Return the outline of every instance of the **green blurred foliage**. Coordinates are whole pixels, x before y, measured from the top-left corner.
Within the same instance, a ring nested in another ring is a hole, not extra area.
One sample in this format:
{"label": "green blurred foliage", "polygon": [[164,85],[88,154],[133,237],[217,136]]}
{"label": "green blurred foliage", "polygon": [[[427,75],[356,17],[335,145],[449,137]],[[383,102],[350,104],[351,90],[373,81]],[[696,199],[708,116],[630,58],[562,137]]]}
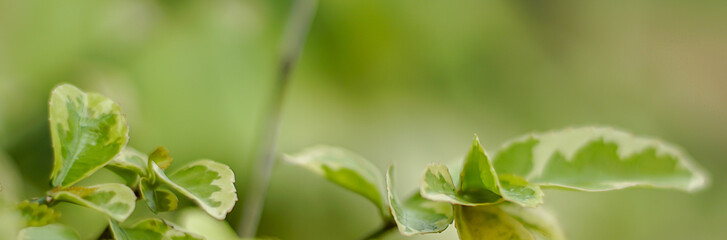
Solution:
{"label": "green blurred foliage", "polygon": [[[712,0],[690,1],[625,0],[602,2],[566,0],[418,1],[353,0],[349,1],[322,0],[285,103],[279,151],[292,152],[318,143],[339,145],[363,154],[381,169],[395,161],[398,169],[412,169],[398,173],[400,189],[415,188],[427,162],[446,162],[464,155],[473,132],[479,134],[485,148],[494,151],[508,138],[530,132],[576,125],[596,124],[611,125],[640,134],[656,136],[683,146],[714,175],[711,189],[693,195],[652,190],[629,190],[607,193],[549,192],[546,205],[555,209],[570,239],[719,239],[727,234],[723,224],[727,219],[727,178],[721,173],[727,170],[727,127],[723,124],[727,114],[727,43],[727,2]],[[254,155],[255,139],[274,75],[277,47],[291,1],[237,0],[214,0],[100,1],[0,0],[0,137],[0,145],[18,167],[27,186],[22,196],[37,196],[47,189],[52,160],[47,121],[47,102],[51,87],[64,81],[105,94],[120,104],[130,123],[131,146],[149,153],[159,144],[168,147],[176,161],[184,162],[204,157],[230,164],[236,172],[239,194],[244,194]],[[375,206],[294,166],[280,163],[276,168],[261,225],[261,235],[289,239],[349,239],[360,237],[379,226]],[[103,228],[89,221],[72,223],[72,227],[99,229]],[[80,217],[64,212],[60,222],[72,222]],[[229,219],[235,227],[239,209]],[[424,236],[420,239],[438,239],[443,236]],[[450,228],[444,236],[454,237]]]}

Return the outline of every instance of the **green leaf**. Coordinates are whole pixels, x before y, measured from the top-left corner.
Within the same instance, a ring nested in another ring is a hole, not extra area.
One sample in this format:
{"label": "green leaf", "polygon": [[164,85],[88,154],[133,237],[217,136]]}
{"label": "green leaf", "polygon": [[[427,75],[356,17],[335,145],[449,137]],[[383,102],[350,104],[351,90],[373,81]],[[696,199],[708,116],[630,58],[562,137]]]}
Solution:
{"label": "green leaf", "polygon": [[389,204],[393,217],[401,234],[407,236],[430,233],[438,233],[444,231],[453,221],[452,205],[445,202],[437,202],[422,198],[419,193],[416,193],[405,202],[400,203],[393,188],[393,165],[389,167],[386,175]]}
{"label": "green leaf", "polygon": [[388,209],[383,198],[384,188],[384,179],[380,171],[372,164],[364,158],[350,151],[340,148],[328,146],[316,146],[304,150],[294,155],[287,155],[284,157],[288,162],[299,165],[315,173],[340,186],[363,196],[375,204],[379,209],[383,217],[388,215]]}
{"label": "green leaf", "polygon": [[167,176],[161,168],[151,161],[155,172],[159,180],[168,185],[175,190],[178,191],[195,202],[209,214],[214,217],[220,220],[224,219],[226,215],[234,206],[237,199],[236,190],[234,186],[235,177],[231,169],[226,165],[209,160],[198,160],[179,169]]}
{"label": "green leaf", "polygon": [[425,172],[421,182],[421,195],[425,198],[436,201],[446,201],[454,204],[472,206],[497,204],[505,200],[517,203],[524,206],[534,207],[542,203],[543,192],[539,187],[531,184],[523,178],[509,174],[499,177],[476,136],[470,151],[465,160],[459,179],[459,189],[455,188],[448,168],[442,164],[430,164]]}
{"label": "green leaf", "polygon": [[51,224],[55,222],[59,219],[61,214],[53,209],[44,204],[40,204],[36,202],[31,202],[27,201],[20,202],[17,207],[25,221],[25,226],[32,226],[36,227]]}
{"label": "green leaf", "polygon": [[469,202],[476,204],[488,204],[500,202],[501,197],[499,194],[500,190],[498,182],[498,177],[494,169],[489,160],[489,158],[480,144],[479,140],[476,135],[470,150],[465,160],[459,181],[459,190],[458,194]]}
{"label": "green leaf", "polygon": [[123,221],[134,211],[136,197],[131,189],[124,185],[116,183],[109,183],[86,187],[72,187],[51,193],[51,197],[56,200],[70,202],[82,206],[87,207],[106,214],[117,221]]}
{"label": "green leaf", "polygon": [[18,235],[18,240],[79,240],[80,238],[78,234],[72,229],[66,226],[58,224],[53,224],[40,227],[29,227],[21,230]]}
{"label": "green leaf", "polygon": [[498,173],[508,173],[522,176],[528,181],[538,186],[563,188],[586,191],[603,191],[634,187],[670,188],[691,191],[701,189],[707,183],[707,175],[685,152],[670,144],[652,138],[638,137],[622,131],[603,127],[583,127],[526,136],[508,143],[500,150],[495,159],[494,163]]}
{"label": "green leaf", "polygon": [[457,229],[460,240],[536,240],[523,224],[502,210],[496,205],[470,206],[454,205],[455,226]]}
{"label": "green leaf", "polygon": [[155,163],[162,169],[166,170],[171,164],[173,160],[173,159],[170,155],[169,151],[164,147],[160,146],[153,152],[149,155],[149,160],[153,161]]}
{"label": "green leaf", "polygon": [[88,176],[111,161],[114,156],[118,154],[128,141],[128,130],[126,121],[121,112],[119,106],[109,99],[101,95],[93,93],[86,93],[71,85],[65,84],[57,87],[53,90],[50,102],[50,125],[52,142],[54,153],[54,165],[51,178],[53,186],[69,186]]}
{"label": "green leaf", "polygon": [[108,222],[115,240],[137,240],[141,239],[148,240],[203,240],[204,238],[195,235],[181,230],[174,226],[160,219],[145,219],[138,222],[131,227],[127,228],[121,227],[118,222],[111,219]]}
{"label": "green leaf", "polygon": [[502,210],[517,220],[538,240],[566,240],[565,236],[556,218],[548,211],[542,207],[536,208],[527,208],[514,204],[505,203],[497,205]]}
{"label": "green leaf", "polygon": [[204,212],[195,208],[188,208],[180,212],[179,224],[188,232],[199,235],[209,240],[241,240],[236,233],[226,221],[221,221],[213,218]]}
{"label": "green leaf", "polygon": [[172,211],[176,209],[178,205],[178,200],[177,196],[173,193],[167,190],[161,189],[156,189],[152,186],[146,181],[143,179],[139,185],[139,190],[143,199],[144,199],[147,204],[152,212],[156,213],[161,212],[167,212]]}

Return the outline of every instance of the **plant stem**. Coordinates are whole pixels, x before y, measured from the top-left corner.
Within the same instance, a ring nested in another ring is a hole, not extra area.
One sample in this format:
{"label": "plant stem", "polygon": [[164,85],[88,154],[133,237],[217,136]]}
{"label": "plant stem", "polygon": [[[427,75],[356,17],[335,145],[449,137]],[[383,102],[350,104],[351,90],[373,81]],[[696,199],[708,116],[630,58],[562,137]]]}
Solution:
{"label": "plant stem", "polygon": [[282,105],[285,97],[286,88],[290,81],[290,75],[297,62],[317,8],[317,0],[295,0],[283,36],[281,48],[281,55],[279,61],[277,78],[275,82],[272,97],[266,118],[263,122],[264,126],[258,147],[257,161],[252,176],[249,189],[245,197],[242,215],[237,229],[240,236],[244,238],[251,238],[255,237],[263,208],[266,195],[275,162],[276,151]]}
{"label": "plant stem", "polygon": [[377,231],[373,232],[361,239],[362,240],[376,239],[380,239],[382,237],[390,231],[396,228],[396,223],[392,221],[386,221],[384,225],[379,229]]}

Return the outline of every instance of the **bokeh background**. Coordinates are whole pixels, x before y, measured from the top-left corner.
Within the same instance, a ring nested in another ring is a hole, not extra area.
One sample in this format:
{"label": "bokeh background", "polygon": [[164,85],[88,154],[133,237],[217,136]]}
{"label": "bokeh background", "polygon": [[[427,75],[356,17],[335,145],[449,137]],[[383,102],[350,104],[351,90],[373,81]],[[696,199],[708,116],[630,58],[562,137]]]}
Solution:
{"label": "bokeh background", "polygon": [[[628,190],[604,193],[546,191],[546,206],[556,212],[569,238],[594,240],[679,239],[723,239],[727,234],[727,160],[727,1],[622,0],[610,1],[459,0],[451,1],[377,0],[322,0],[284,105],[279,149],[282,154],[320,143],[347,147],[370,159],[382,170],[390,163],[397,164],[397,179],[402,189],[414,190],[426,163],[449,161],[465,154],[474,132],[492,153],[507,139],[530,132],[591,124],[610,125],[643,135],[653,135],[682,146],[713,175],[710,189],[694,194],[654,190]],[[0,147],[18,168],[24,183],[20,197],[40,196],[47,189],[52,160],[47,121],[47,102],[51,88],[63,81],[107,95],[121,104],[130,124],[131,145],[148,153],[161,144],[171,150],[177,164],[205,157],[230,164],[236,173],[240,199],[244,199],[254,159],[255,144],[275,74],[280,39],[291,1],[279,0],[0,0]],[[295,166],[282,163],[276,166],[261,222],[260,235],[288,239],[356,239],[379,227],[379,220],[374,205]],[[103,216],[62,204],[67,210],[61,220],[83,231],[89,240],[104,229]],[[443,234],[411,239],[456,239],[452,228]],[[227,220],[236,225],[242,201]],[[114,179],[108,172],[100,172],[94,178]],[[393,233],[387,239],[405,239]]]}

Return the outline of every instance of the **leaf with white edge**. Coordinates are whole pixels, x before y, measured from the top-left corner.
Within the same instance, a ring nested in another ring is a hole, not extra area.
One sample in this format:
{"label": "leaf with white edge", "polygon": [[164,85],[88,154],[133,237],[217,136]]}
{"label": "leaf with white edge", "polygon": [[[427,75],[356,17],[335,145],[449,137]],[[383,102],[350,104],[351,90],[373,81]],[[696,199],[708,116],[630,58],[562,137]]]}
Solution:
{"label": "leaf with white edge", "polygon": [[444,231],[453,221],[452,205],[446,202],[437,202],[422,198],[419,193],[416,193],[405,202],[400,203],[398,198],[393,188],[393,165],[389,167],[386,175],[387,183],[387,190],[391,212],[401,234],[408,236],[431,233],[438,233]]}
{"label": "leaf with white edge", "polygon": [[583,127],[526,136],[508,143],[500,150],[494,161],[495,167],[499,173],[508,173],[522,176],[531,183],[539,186],[563,188],[585,191],[603,191],[635,187],[670,188],[691,191],[703,188],[707,182],[707,174],[684,151],[670,144],[652,138],[638,137],[622,131],[604,127]]}
{"label": "leaf with white edge", "polygon": [[340,148],[328,146],[316,146],[303,150],[295,155],[285,155],[285,160],[289,162],[303,167],[313,172],[342,187],[361,195],[371,201],[379,208],[382,215],[387,216],[389,212],[383,197],[385,185],[383,177],[379,169],[367,160],[359,155],[350,151]]}
{"label": "leaf with white edge", "polygon": [[228,212],[233,208],[237,199],[236,190],[234,184],[235,178],[233,173],[229,166],[210,160],[198,160],[183,167],[168,175],[152,161],[152,167],[159,180],[168,185],[175,190],[181,193],[195,202],[209,214],[219,220],[223,220]]}
{"label": "leaf with white edge", "polygon": [[459,195],[453,182],[447,166],[439,163],[433,163],[428,165],[421,181],[420,188],[420,193],[422,197],[435,201],[442,201],[462,205],[468,205],[472,204]]}
{"label": "leaf with white edge", "polygon": [[139,185],[139,192],[141,193],[141,197],[144,199],[151,211],[155,213],[162,212],[167,212],[172,211],[176,209],[178,205],[178,200],[177,196],[173,193],[167,190],[163,189],[156,189],[152,186],[146,181],[142,180]]}
{"label": "leaf with white edge", "polygon": [[153,152],[149,155],[149,160],[153,161],[155,163],[161,168],[165,170],[170,166],[173,160],[173,159],[170,155],[169,151],[164,147],[160,146]]}
{"label": "leaf with white edge", "polygon": [[529,207],[534,207],[542,203],[543,192],[540,188],[515,175],[509,175],[498,176],[491,164],[487,155],[475,136],[472,147],[464,162],[459,179],[459,190],[454,185],[451,176],[447,167],[442,164],[430,164],[422,177],[420,193],[425,198],[436,201],[446,201],[454,204],[472,206],[497,204],[505,200]]}
{"label": "leaf with white edge", "polygon": [[117,155],[104,167],[119,176],[125,181],[127,186],[134,186],[138,185],[140,178],[148,175],[147,166],[147,156],[140,152],[128,146]]}
{"label": "leaf with white edge", "polygon": [[107,167],[114,167],[123,169],[135,172],[139,176],[147,176],[147,163],[148,159],[146,155],[130,147],[126,147],[108,163]]}
{"label": "leaf with white edge", "polygon": [[454,205],[455,226],[461,240],[536,240],[533,236],[523,224],[502,210],[496,205],[470,206]]}
{"label": "leaf with white edge", "polygon": [[52,170],[51,180],[54,187],[71,185],[90,175],[107,164],[116,155],[124,148],[128,140],[128,127],[119,107],[111,100],[101,95],[93,93],[86,93],[71,85],[65,84],[57,87],[53,90],[50,102],[50,122],[51,136],[54,154],[54,166]]}
{"label": "leaf with white edge", "polygon": [[58,224],[53,224],[40,227],[30,227],[22,229],[19,233],[17,239],[20,240],[80,240],[79,235],[72,229],[64,225]]}
{"label": "leaf with white edge", "polygon": [[221,221],[213,218],[201,210],[194,208],[188,208],[181,211],[179,219],[179,223],[187,232],[199,235],[209,240],[241,240],[229,224],[225,221]]}
{"label": "leaf with white edge", "polygon": [[497,206],[501,209],[517,220],[538,240],[566,240],[565,235],[562,230],[558,221],[552,213],[542,207],[536,208],[527,208],[514,204],[504,203]]}
{"label": "leaf with white edge", "polygon": [[204,238],[188,232],[181,230],[177,227],[170,224],[160,219],[151,218],[142,220],[130,227],[121,227],[118,222],[117,222],[109,218],[109,224],[113,236],[115,240],[137,240],[141,239],[148,240],[204,240]]}
{"label": "leaf with white edge", "polygon": [[101,184],[88,187],[72,187],[51,193],[52,198],[59,201],[64,201],[90,208],[103,213],[118,221],[123,221],[134,211],[136,197],[133,191],[128,187],[122,184],[114,183],[109,183],[105,184]]}
{"label": "leaf with white edge", "polygon": [[156,205],[159,212],[167,212],[176,210],[178,206],[178,199],[176,195],[175,194],[168,190],[162,189],[158,189],[154,191],[156,201]]}

